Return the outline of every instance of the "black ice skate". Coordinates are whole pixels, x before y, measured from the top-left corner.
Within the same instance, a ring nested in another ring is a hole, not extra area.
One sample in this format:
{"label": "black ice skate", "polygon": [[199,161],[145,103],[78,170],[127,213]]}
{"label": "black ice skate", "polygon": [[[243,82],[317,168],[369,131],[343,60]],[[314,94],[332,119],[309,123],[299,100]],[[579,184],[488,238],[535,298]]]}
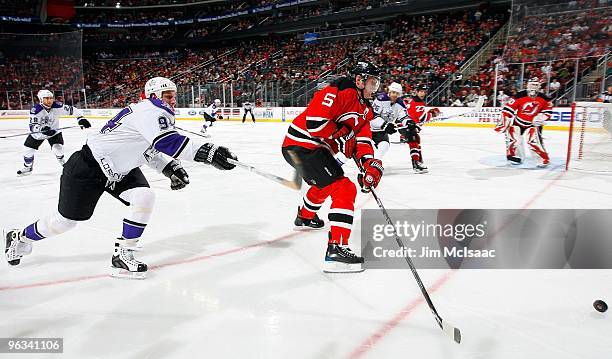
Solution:
{"label": "black ice skate", "polygon": [[135,259],[134,256],[135,246],[129,241],[122,239],[118,239],[115,243],[114,252],[111,263],[111,276],[120,278],[141,279],[146,278],[147,266],[146,264]]}
{"label": "black ice skate", "polygon": [[508,162],[512,165],[518,165],[522,164],[522,159],[518,157],[512,156],[507,156],[507,158]]}
{"label": "black ice skate", "polygon": [[428,168],[422,163],[424,162],[418,161],[413,159],[412,162],[413,168],[415,172],[420,174],[424,173],[428,173]]}
{"label": "black ice skate", "polygon": [[337,273],[360,272],[366,270],[363,268],[364,258],[354,254],[348,246],[343,246],[336,244],[328,244],[328,246],[325,257],[324,267],[323,271],[329,273]]}
{"label": "black ice skate", "polygon": [[316,213],[312,219],[308,219],[300,216],[300,209],[298,206],[298,212],[296,218],[294,222],[295,226],[295,230],[315,230],[320,229],[324,227],[324,221],[319,218]]}
{"label": "black ice skate", "polygon": [[14,229],[7,232],[3,232],[6,242],[5,253],[7,260],[10,265],[15,266],[19,264],[22,257],[31,253],[32,249],[31,243],[21,240],[22,235],[20,230]]}

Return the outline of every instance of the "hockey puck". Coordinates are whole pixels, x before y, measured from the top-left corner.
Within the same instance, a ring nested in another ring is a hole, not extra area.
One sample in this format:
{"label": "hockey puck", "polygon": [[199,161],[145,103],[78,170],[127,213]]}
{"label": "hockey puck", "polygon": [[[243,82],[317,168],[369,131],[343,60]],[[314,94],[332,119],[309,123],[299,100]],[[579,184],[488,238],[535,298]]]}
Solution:
{"label": "hockey puck", "polygon": [[593,304],[593,306],[597,311],[602,313],[607,311],[608,307],[608,305],[602,300],[596,300]]}

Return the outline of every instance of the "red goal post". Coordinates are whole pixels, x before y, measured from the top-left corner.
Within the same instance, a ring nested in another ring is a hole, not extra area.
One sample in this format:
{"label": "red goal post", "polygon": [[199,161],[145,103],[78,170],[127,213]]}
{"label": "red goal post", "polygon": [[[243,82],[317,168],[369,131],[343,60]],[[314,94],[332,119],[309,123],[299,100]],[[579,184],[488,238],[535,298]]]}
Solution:
{"label": "red goal post", "polygon": [[600,173],[612,173],[612,103],[590,102],[573,102],[571,109],[571,114],[568,139],[566,165],[566,170],[575,170]]}

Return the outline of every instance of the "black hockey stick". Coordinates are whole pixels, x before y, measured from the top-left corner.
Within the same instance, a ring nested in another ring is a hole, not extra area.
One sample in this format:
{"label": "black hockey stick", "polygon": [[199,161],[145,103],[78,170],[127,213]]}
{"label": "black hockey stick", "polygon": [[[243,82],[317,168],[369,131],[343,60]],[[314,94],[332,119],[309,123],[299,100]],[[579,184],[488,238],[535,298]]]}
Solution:
{"label": "black hockey stick", "polygon": [[[405,259],[422,293],[440,328],[457,343],[461,343],[461,334],[460,329],[443,320],[437,311],[410,257],[405,255]],[[394,236],[397,243],[402,249],[407,249],[397,234],[395,227],[387,211],[379,198],[373,189],[370,189],[370,192],[376,201],[385,218],[386,221],[393,229]],[[355,157],[354,159],[359,169],[362,173],[364,172],[363,168]]]}
{"label": "black hockey stick", "polygon": [[[0,139],[16,137],[23,136],[25,136],[33,134],[43,134],[42,132],[38,131],[36,132],[32,132],[17,134],[10,135],[0,136]],[[77,125],[75,126],[71,126],[63,127],[56,129],[56,131],[74,128],[80,127],[82,126]]]}
{"label": "black hockey stick", "polygon": [[[228,159],[228,162],[254,173],[273,181],[289,188],[296,190],[300,190],[302,185],[302,178],[296,170],[293,180],[289,180],[281,177],[258,169],[253,166],[249,165],[233,159]],[[201,134],[191,131],[175,126],[175,128],[183,131],[189,133],[203,137],[208,138]]]}

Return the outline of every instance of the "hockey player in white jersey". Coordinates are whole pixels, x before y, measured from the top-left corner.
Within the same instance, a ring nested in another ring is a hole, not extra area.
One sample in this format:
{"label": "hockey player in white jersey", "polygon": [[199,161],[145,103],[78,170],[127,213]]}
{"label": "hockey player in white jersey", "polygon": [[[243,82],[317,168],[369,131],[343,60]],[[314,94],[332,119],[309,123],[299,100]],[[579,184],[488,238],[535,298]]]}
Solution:
{"label": "hockey player in white jersey", "polygon": [[63,233],[75,227],[79,221],[89,220],[101,195],[107,192],[129,207],[130,211],[124,218],[122,235],[115,242],[111,263],[111,275],[121,277],[144,278],[147,270],[146,264],[134,258],[134,252],[153,211],[155,196],[139,167],[146,163],[170,178],[172,190],[181,189],[189,183],[189,177],[177,159],[200,162],[228,171],[236,166],[227,160],[236,158],[229,149],[211,143],[199,144],[180,134],[174,129],[175,119],[173,108],[176,95],[176,85],[167,78],[157,77],[149,80],[144,87],[147,99],[124,108],[97,133],[90,136],[83,148],[72,155],[64,166],[60,182],[59,202],[57,211],[19,230],[10,230],[5,234],[6,244],[5,254],[10,265],[18,265],[24,255],[30,254],[33,243],[48,237]]}
{"label": "hockey player in white jersey", "polygon": [[396,133],[395,122],[407,116],[406,107],[402,99],[403,91],[402,85],[393,81],[388,87],[388,93],[379,93],[372,105],[375,117],[370,123],[372,134],[372,138],[376,147],[375,157],[380,160],[388,150],[390,146],[389,134]]}
{"label": "hockey player in white jersey", "polygon": [[66,105],[54,100],[54,96],[51,91],[42,89],[36,94],[40,102],[33,106],[30,111],[29,120],[29,127],[31,134],[25,139],[24,146],[23,159],[24,161],[23,168],[17,171],[17,175],[22,176],[28,175],[32,173],[34,161],[34,156],[35,152],[46,139],[51,147],[51,148],[59,163],[63,166],[65,162],[63,146],[64,142],[62,134],[59,128],[59,117],[69,115],[77,117],[78,125],[82,128],[88,128],[92,126],[89,121],[83,117],[83,111],[72,106]]}
{"label": "hockey player in white jersey", "polygon": [[203,126],[201,132],[208,137],[207,133],[207,129],[218,119],[223,119],[223,117],[218,113],[221,105],[221,101],[219,99],[215,99],[214,102],[205,109],[203,114],[204,120]]}

